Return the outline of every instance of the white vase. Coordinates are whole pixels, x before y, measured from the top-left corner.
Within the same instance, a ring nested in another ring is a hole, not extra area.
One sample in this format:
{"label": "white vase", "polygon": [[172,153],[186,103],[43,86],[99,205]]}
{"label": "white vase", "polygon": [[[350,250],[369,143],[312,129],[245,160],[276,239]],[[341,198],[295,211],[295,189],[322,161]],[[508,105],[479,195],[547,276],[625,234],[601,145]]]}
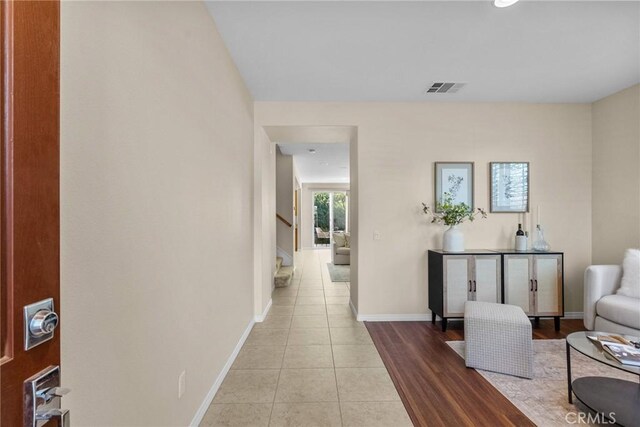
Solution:
{"label": "white vase", "polygon": [[443,239],[443,250],[449,252],[464,252],[464,237],[463,232],[459,229],[457,225],[453,225],[444,232]]}

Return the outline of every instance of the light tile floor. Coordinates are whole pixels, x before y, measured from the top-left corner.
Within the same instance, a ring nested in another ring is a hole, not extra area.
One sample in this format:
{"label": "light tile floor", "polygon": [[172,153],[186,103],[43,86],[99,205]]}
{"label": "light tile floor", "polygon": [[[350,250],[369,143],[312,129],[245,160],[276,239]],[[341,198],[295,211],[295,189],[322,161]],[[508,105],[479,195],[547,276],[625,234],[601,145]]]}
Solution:
{"label": "light tile floor", "polygon": [[411,426],[411,422],[379,355],[364,325],[353,317],[348,303],[349,283],[332,283],[326,265],[330,260],[330,250],[308,250],[296,255],[296,271],[291,287],[275,289],[272,296],[273,305],[265,321],[255,325],[202,422],[200,426],[335,426],[392,427]]}

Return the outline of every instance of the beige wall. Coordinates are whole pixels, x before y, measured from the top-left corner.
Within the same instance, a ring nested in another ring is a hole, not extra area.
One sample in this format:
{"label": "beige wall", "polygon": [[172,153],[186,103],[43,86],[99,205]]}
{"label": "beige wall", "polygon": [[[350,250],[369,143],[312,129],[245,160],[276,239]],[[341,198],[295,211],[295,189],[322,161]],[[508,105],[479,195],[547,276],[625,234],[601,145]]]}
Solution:
{"label": "beige wall", "polygon": [[276,250],[276,190],[275,144],[271,142],[263,128],[254,124],[254,228],[253,232],[254,238],[254,311],[259,321],[269,307],[274,281]]}
{"label": "beige wall", "polygon": [[276,146],[276,213],[288,221],[292,226],[287,225],[281,221],[274,218],[276,222],[276,237],[277,247],[289,256],[291,260],[285,260],[285,263],[293,260],[294,250],[294,215],[293,210],[294,180],[293,157],[289,155],[283,155]]}
{"label": "beige wall", "polygon": [[[352,189],[357,179],[357,207],[359,264],[355,269],[358,276],[358,311],[364,315],[427,315],[426,249],[441,247],[442,226],[431,225],[420,211],[420,201],[433,201],[433,161],[475,161],[475,196],[477,206],[488,208],[488,162],[493,161],[529,161],[531,165],[531,204],[542,207],[547,238],[553,249],[566,251],[566,312],[582,312],[582,275],[591,258],[591,105],[554,104],[380,103],[300,103],[256,102],[255,107],[256,125],[307,126],[357,126],[357,147],[355,151],[357,171],[352,171]],[[518,214],[492,214],[488,219],[463,226],[467,248],[510,248],[517,227]],[[373,230],[381,231],[382,240],[373,241]]]}
{"label": "beige wall", "polygon": [[[61,146],[61,188],[62,361],[64,385],[73,389],[63,402],[72,412],[74,426],[188,425],[253,317],[252,229],[253,189],[253,103],[203,3],[196,2],[62,2]],[[186,393],[179,401],[177,395],[178,374],[186,370]]]}
{"label": "beige wall", "polygon": [[595,102],[592,106],[593,158],[593,264],[621,264],[625,248],[640,248],[640,84],[632,87]]}

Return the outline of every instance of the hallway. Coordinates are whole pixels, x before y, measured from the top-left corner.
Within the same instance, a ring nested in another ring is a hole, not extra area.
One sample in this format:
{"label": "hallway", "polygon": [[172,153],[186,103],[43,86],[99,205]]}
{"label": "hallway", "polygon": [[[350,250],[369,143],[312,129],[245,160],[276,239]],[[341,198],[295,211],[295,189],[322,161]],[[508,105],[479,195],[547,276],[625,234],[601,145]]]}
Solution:
{"label": "hallway", "polygon": [[363,323],[355,320],[349,305],[349,283],[331,282],[327,266],[330,261],[330,250],[308,250],[296,254],[296,270],[291,287],[274,289],[273,306],[264,322],[256,324],[248,338],[203,420],[201,426],[394,426],[412,425],[405,409]]}

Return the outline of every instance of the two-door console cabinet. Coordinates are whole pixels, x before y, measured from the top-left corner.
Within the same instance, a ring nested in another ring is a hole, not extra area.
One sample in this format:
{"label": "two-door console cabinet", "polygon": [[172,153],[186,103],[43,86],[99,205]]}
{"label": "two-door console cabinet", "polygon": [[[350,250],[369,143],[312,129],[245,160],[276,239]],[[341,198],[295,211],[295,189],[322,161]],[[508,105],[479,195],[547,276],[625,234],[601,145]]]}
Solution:
{"label": "two-door console cabinet", "polygon": [[537,320],[542,317],[554,317],[555,329],[559,330],[560,318],[564,316],[564,293],[563,252],[518,252],[510,250],[472,250],[461,252],[446,252],[439,250],[428,250],[428,280],[429,308],[432,313],[432,322],[436,322],[436,316],[442,317],[442,330],[446,330],[448,318],[463,318],[465,301],[478,301],[510,304],[520,306],[527,315]]}

